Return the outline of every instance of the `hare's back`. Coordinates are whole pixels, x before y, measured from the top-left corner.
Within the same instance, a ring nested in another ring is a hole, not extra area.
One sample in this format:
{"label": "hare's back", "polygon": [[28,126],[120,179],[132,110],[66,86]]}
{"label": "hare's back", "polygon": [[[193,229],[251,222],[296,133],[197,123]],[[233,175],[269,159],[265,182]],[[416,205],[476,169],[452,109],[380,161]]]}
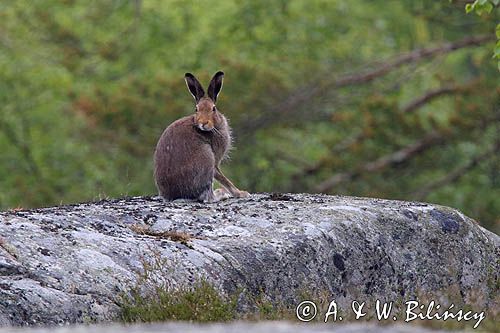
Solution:
{"label": "hare's back", "polygon": [[210,143],[203,139],[202,135],[200,135],[193,124],[193,116],[187,116],[176,121],[166,128],[159,141],[157,147],[157,153],[162,153],[169,156],[172,159],[178,161],[191,160],[197,157],[200,153],[207,152],[211,152]]}
{"label": "hare's back", "polygon": [[155,177],[157,185],[162,195],[169,198],[184,197],[189,193],[199,193],[205,190],[211,183],[214,176],[214,170],[215,160],[213,152],[210,145],[198,134],[193,124],[192,115],[178,120],[170,125],[163,133],[157,145],[154,158],[155,166]]}

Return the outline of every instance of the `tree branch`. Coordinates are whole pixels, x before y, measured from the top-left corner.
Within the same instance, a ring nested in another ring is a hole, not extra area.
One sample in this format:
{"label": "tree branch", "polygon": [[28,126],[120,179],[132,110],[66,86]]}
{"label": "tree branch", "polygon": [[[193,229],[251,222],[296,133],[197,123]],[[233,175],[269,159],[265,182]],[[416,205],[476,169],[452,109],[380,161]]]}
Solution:
{"label": "tree branch", "polygon": [[452,94],[461,91],[462,89],[452,86],[445,86],[440,88],[434,89],[429,91],[423,95],[410,102],[405,106],[401,110],[401,112],[406,113],[410,113],[416,110],[432,100],[442,96]]}
{"label": "tree branch", "polygon": [[[435,130],[426,135],[421,139],[397,151],[381,157],[374,161],[367,163],[356,168],[353,171],[338,173],[314,187],[314,191],[319,192],[328,192],[335,186],[343,182],[348,181],[365,173],[372,173],[380,171],[384,169],[407,161],[421,153],[436,145],[444,142],[446,135]],[[474,128],[483,129],[494,122],[495,123],[500,122],[500,113],[498,113],[480,120],[479,126],[464,127],[463,130],[473,129]],[[497,142],[496,146],[500,145]]]}
{"label": "tree branch", "polygon": [[324,79],[333,76],[329,73],[322,73],[315,79],[310,78],[308,83],[295,89],[281,102],[273,106],[271,106],[255,119],[245,122],[238,131],[242,136],[246,133],[253,133],[255,129],[259,129],[281,117],[284,113],[288,113],[292,110],[296,110],[300,106],[325,94],[326,91],[330,91],[351,85],[365,84],[385,75],[392,71],[405,65],[418,62],[426,59],[430,59],[439,55],[446,54],[464,48],[478,46],[494,40],[494,36],[490,34],[485,35],[470,36],[458,41],[444,43],[440,45],[432,47],[416,49],[410,52],[401,54],[385,61],[372,63],[369,68],[358,72],[331,79]]}
{"label": "tree branch", "polygon": [[442,134],[437,131],[432,131],[421,139],[411,144],[406,146],[399,150],[383,156],[373,161],[367,163],[359,167],[353,171],[338,173],[314,187],[314,191],[324,193],[330,191],[335,186],[343,182],[348,181],[364,173],[374,173],[389,167],[403,163],[437,144],[442,142],[444,137]]}
{"label": "tree branch", "polygon": [[472,89],[470,88],[477,84],[482,80],[479,78],[475,78],[477,79],[472,80],[465,84],[459,85],[449,85],[434,89],[428,91],[423,95],[410,102],[405,106],[401,108],[401,112],[406,113],[410,113],[414,111],[433,100],[442,96],[461,93],[466,93]]}
{"label": "tree branch", "polygon": [[418,200],[425,199],[431,192],[448,184],[453,183],[457,181],[468,172],[478,166],[482,162],[490,158],[495,156],[500,150],[500,144],[497,144],[486,151],[482,154],[476,156],[464,165],[455,169],[449,173],[445,176],[423,187],[414,193],[412,196]]}
{"label": "tree branch", "polygon": [[312,175],[316,173],[323,168],[328,165],[329,161],[329,156],[339,153],[348,148],[352,145],[356,143],[361,141],[365,136],[363,131],[359,131],[359,132],[351,136],[346,138],[333,146],[330,153],[332,155],[328,155],[328,157],[320,159],[317,163],[304,167],[303,169],[292,175],[292,179],[291,186],[289,190],[293,192],[300,190],[300,182],[304,177]]}
{"label": "tree branch", "polygon": [[[399,111],[403,113],[410,113],[435,99],[445,95],[453,94],[467,91],[475,82],[458,86],[454,85],[446,86],[429,91],[423,95],[410,102]],[[334,145],[331,150],[331,154],[339,153],[348,148],[352,145],[363,141],[366,137],[362,131],[355,134]],[[303,177],[317,172],[328,164],[329,157],[327,157],[320,160],[316,163],[305,168],[292,176],[295,184]],[[294,184],[292,190],[296,187]]]}
{"label": "tree branch", "polygon": [[408,53],[402,54],[384,62],[375,64],[374,68],[359,72],[360,73],[349,74],[334,80],[327,83],[324,82],[319,84],[315,81],[306,87],[301,87],[291,94],[289,98],[284,102],[275,107],[273,111],[279,113],[294,108],[298,105],[309,100],[314,97],[321,94],[325,89],[339,88],[355,84],[364,84],[372,81],[377,78],[386,74],[395,69],[407,64],[416,62],[467,47],[478,46],[494,40],[494,36],[487,34],[488,35],[470,36],[458,41],[444,43],[434,47],[416,49]]}

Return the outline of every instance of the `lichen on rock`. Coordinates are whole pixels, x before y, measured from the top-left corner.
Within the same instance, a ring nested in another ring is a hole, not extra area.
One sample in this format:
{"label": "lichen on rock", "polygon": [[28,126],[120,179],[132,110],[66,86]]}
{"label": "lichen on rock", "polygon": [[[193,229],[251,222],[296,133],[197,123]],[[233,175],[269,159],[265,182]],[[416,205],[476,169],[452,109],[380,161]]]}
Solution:
{"label": "lichen on rock", "polygon": [[[336,299],[341,306],[347,306],[353,299],[395,301],[430,295],[438,295],[486,309],[498,307],[500,237],[479,226],[476,222],[451,208],[423,203],[336,196],[299,194],[255,194],[246,199],[232,199],[212,204],[192,202],[165,202],[157,197],[136,197],[32,210],[0,213],[0,325],[23,325],[110,321],[118,319],[120,311],[120,298],[137,286],[146,263],[161,262],[161,270],[150,274],[154,283],[167,283],[173,287],[188,285],[201,278],[213,284],[224,295],[265,295],[266,299],[281,304],[297,304],[304,292],[314,298],[323,295]],[[243,309],[250,307],[249,297],[241,297],[239,306]]]}

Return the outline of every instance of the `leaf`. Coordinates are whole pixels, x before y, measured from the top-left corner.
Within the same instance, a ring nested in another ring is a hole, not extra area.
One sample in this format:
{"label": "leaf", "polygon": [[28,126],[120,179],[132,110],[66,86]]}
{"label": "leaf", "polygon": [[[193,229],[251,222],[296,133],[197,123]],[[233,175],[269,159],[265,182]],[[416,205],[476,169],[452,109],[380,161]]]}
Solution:
{"label": "leaf", "polygon": [[[473,3],[467,3],[465,7],[466,13],[470,13],[471,11],[475,11],[476,14],[480,16],[484,13],[483,12],[491,13],[494,7],[493,3],[488,0],[477,0]],[[495,5],[499,3],[500,1],[500,0],[494,0],[496,1]]]}
{"label": "leaf", "polygon": [[488,2],[484,5],[483,9],[484,8],[488,13],[491,13],[492,9],[493,11],[493,7],[492,3]]}
{"label": "leaf", "polygon": [[500,59],[500,41],[497,41],[496,46],[494,50],[494,53],[493,58],[497,58]]}

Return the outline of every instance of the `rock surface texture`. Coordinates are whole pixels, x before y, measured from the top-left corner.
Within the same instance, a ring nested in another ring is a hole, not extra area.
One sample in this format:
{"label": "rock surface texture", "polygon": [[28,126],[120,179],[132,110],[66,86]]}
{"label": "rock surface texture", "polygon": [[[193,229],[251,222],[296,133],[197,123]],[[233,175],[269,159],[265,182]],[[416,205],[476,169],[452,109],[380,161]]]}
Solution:
{"label": "rock surface texture", "polygon": [[136,285],[145,266],[160,270],[150,276],[172,285],[188,285],[200,278],[208,280],[226,294],[242,293],[238,305],[244,308],[246,295],[260,295],[273,302],[296,305],[304,296],[335,298],[340,306],[348,307],[352,300],[376,300],[393,301],[413,299],[417,296],[436,295],[475,304],[483,309],[498,309],[500,237],[482,228],[474,221],[454,209],[422,203],[321,195],[287,194],[255,194],[247,199],[233,199],[213,204],[186,202],[165,203],[162,199],[139,197],[24,211],[0,212],[0,325],[56,324],[115,320],[119,314],[121,297]]}

